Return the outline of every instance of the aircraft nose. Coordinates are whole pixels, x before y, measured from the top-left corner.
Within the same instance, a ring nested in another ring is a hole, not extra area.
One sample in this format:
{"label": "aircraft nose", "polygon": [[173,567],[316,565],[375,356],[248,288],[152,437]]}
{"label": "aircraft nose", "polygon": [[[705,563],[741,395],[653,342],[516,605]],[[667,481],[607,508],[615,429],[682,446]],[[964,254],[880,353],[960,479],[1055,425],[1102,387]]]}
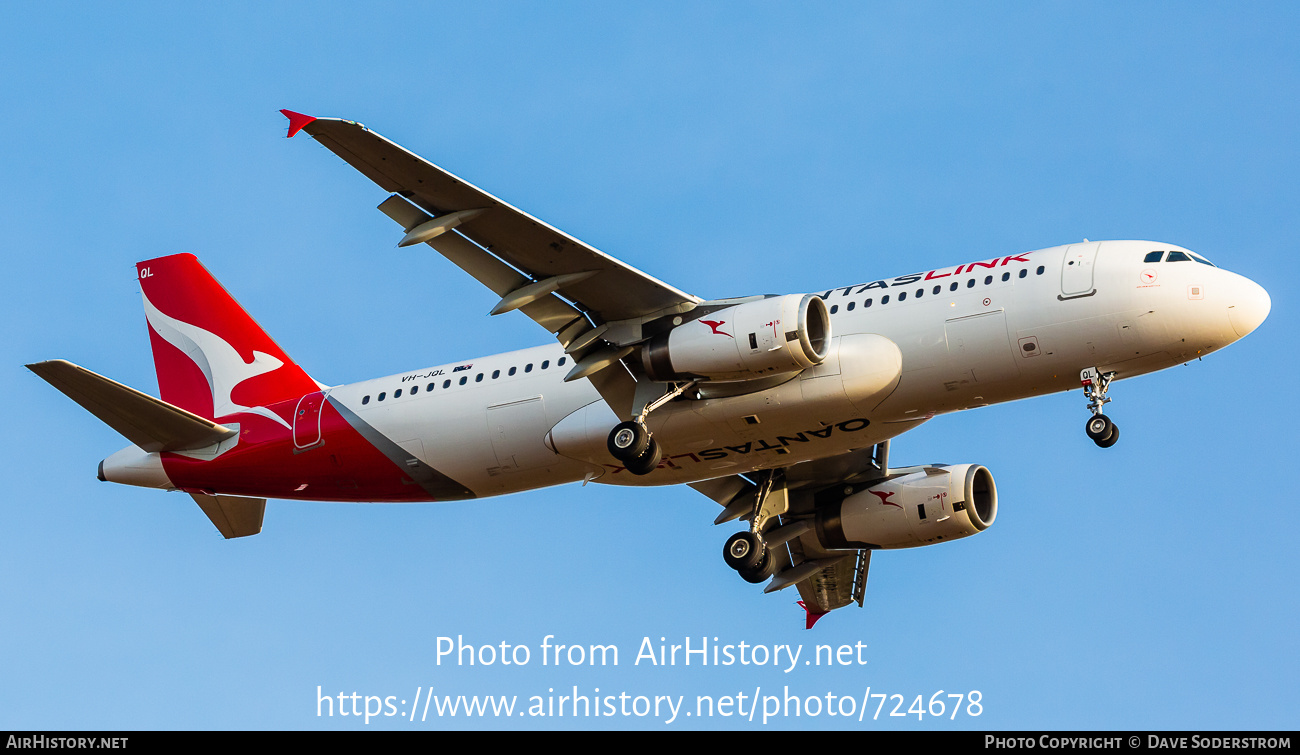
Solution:
{"label": "aircraft nose", "polygon": [[1267,317],[1271,309],[1271,300],[1266,290],[1252,280],[1242,277],[1231,294],[1228,312],[1231,325],[1239,337],[1243,337],[1254,331]]}

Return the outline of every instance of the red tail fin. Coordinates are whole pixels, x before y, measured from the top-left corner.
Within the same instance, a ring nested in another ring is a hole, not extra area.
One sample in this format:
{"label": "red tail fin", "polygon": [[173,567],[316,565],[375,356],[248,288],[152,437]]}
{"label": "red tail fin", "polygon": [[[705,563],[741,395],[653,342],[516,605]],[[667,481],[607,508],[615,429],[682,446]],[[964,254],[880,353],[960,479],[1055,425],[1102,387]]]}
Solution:
{"label": "red tail fin", "polygon": [[162,400],[216,421],[242,413],[258,414],[288,427],[286,421],[265,408],[270,404],[320,390],[319,386],[276,344],[192,254],[178,254],[138,263],[137,271],[142,290]]}

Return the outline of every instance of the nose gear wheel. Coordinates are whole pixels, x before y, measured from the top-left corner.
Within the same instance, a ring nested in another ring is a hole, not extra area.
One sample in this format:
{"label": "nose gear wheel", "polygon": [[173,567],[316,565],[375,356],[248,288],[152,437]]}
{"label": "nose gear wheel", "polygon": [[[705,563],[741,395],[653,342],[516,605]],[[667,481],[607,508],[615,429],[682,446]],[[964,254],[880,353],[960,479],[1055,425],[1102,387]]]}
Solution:
{"label": "nose gear wheel", "polygon": [[1113,429],[1114,424],[1109,418],[1102,414],[1097,414],[1087,420],[1085,427],[1086,434],[1095,442],[1099,442],[1109,437]]}

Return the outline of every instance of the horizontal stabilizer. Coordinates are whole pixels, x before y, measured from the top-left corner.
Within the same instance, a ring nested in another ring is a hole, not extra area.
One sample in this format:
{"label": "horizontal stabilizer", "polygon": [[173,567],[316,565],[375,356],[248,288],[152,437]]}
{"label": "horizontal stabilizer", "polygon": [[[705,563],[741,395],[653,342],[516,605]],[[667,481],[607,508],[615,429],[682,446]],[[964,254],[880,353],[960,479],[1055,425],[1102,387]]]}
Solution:
{"label": "horizontal stabilizer", "polygon": [[259,534],[262,528],[266,499],[223,495],[211,495],[196,493],[190,493],[195,501],[226,539],[249,536]]}
{"label": "horizontal stabilizer", "polygon": [[52,360],[28,365],[29,369],[100,419],[144,451],[151,452],[192,450],[209,446],[236,435],[237,431],[206,419],[64,360]]}

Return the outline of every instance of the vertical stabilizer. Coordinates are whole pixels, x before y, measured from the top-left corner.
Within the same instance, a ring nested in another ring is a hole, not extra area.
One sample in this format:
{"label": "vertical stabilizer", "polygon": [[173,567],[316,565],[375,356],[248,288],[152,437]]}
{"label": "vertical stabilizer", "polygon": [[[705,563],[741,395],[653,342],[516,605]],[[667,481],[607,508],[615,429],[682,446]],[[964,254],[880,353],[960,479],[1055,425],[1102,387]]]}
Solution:
{"label": "vertical stabilizer", "polygon": [[142,291],[162,400],[214,421],[243,413],[257,414],[287,427],[285,420],[265,407],[321,389],[264,331],[191,253],[163,257],[138,263],[137,272]]}

